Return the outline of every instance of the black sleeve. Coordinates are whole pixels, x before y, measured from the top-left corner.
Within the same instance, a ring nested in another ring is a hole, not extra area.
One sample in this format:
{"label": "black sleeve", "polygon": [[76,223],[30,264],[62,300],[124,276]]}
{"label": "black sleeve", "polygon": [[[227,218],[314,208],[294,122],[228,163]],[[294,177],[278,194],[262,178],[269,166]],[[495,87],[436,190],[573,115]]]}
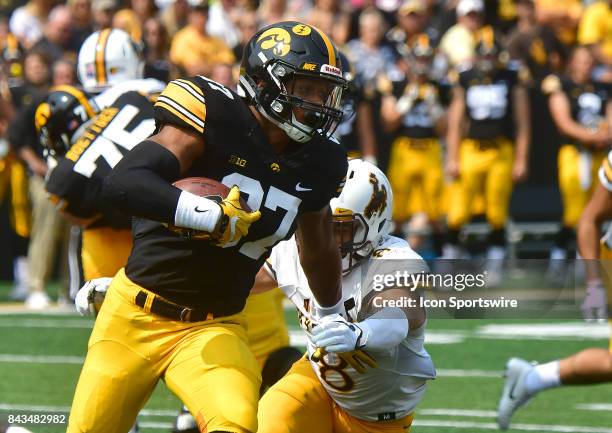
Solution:
{"label": "black sleeve", "polygon": [[49,193],[65,203],[63,210],[69,213],[82,218],[89,218],[94,216],[100,212],[100,194],[102,187],[101,179],[94,177],[88,178],[74,171],[74,162],[65,158],[61,158],[56,166],[49,173],[46,180],[46,188]]}
{"label": "black sleeve", "polygon": [[[327,145],[327,152],[321,153],[325,155],[325,161],[322,161],[316,174],[319,181],[317,184],[316,194],[313,195],[313,198],[303,203],[301,209],[306,212],[311,211],[319,211],[329,204],[329,201],[340,194],[344,185],[348,168],[348,161],[346,152],[342,146],[330,140]],[[316,180],[312,179],[313,185]]]}
{"label": "black sleeve", "polygon": [[164,222],[174,223],[175,211],[181,191],[170,184],[178,179],[180,172],[179,161],[171,152],[156,142],[148,140],[137,145],[118,163],[104,181],[102,197],[120,210],[129,215]]}

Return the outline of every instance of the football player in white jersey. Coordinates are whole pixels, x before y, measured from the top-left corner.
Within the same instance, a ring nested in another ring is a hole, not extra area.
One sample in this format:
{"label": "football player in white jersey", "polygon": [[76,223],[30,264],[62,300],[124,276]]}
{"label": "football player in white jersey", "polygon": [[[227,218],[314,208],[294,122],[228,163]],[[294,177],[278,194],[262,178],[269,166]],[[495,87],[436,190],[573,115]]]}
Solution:
{"label": "football player in white jersey", "polygon": [[[424,309],[418,306],[419,292],[402,287],[400,283],[380,287],[381,276],[427,272],[427,264],[405,241],[388,235],[393,205],[391,187],[386,177],[376,166],[359,159],[350,160],[346,183],[340,196],[331,200],[336,238],[343,256],[344,272],[342,284],[342,293],[346,314],[321,316],[299,261],[297,244],[293,238],[276,246],[266,265],[278,284],[297,307],[301,324],[307,335],[307,355],[295,363],[289,372],[261,398],[259,408],[259,433],[344,432],[368,433],[379,432],[410,432],[414,410],[424,395],[428,380],[434,379],[436,374],[432,360],[423,346],[426,317]],[[412,299],[417,304],[413,307],[400,308],[383,306],[390,299]]]}

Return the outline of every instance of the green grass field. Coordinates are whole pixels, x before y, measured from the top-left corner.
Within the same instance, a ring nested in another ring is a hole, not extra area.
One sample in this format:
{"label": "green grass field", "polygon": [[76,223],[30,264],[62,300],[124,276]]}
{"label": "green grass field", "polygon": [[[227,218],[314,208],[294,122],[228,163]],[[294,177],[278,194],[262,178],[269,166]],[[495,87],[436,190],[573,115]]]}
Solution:
{"label": "green grass field", "polygon": [[[439,376],[429,387],[426,398],[419,407],[413,430],[417,433],[486,432],[497,431],[494,422],[494,413],[503,381],[500,374],[508,357],[517,355],[529,359],[545,361],[561,357],[591,346],[607,347],[607,324],[585,324],[578,322],[567,322],[464,320],[430,320],[427,348],[435,361]],[[9,414],[40,413],[64,413],[68,411],[93,321],[71,313],[39,314],[11,313],[7,304],[0,305],[0,425]],[[557,389],[541,395],[515,417],[516,431],[549,432],[612,433],[612,384],[592,387]],[[142,433],[168,431],[180,404],[161,382],[139,419]],[[34,432],[64,432],[65,426],[28,426]],[[0,300],[6,298],[8,287],[0,284]],[[298,332],[292,313],[287,311],[294,331]]]}

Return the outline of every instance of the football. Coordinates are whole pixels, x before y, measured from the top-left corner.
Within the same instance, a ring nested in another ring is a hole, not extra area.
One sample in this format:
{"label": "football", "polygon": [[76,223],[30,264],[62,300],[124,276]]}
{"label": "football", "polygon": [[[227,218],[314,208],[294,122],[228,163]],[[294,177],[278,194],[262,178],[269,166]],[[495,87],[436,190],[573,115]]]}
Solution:
{"label": "football", "polygon": [[230,188],[223,184],[215,180],[202,177],[189,177],[176,181],[172,185],[182,190],[187,191],[199,196],[217,196],[221,198],[225,198],[229,192]]}
{"label": "football", "polygon": [[[222,183],[212,179],[201,177],[189,177],[177,181],[172,184],[176,187],[202,197],[206,196],[211,198],[216,201],[220,201],[228,195],[230,188]],[[168,223],[168,229],[173,232],[185,238],[197,240],[209,240],[211,235],[207,232],[183,227],[178,227]],[[242,208],[250,212],[250,209],[242,197],[240,201]]]}
{"label": "football", "polygon": [[[187,191],[199,196],[216,196],[222,199],[226,197],[230,190],[230,188],[222,183],[212,179],[201,177],[188,177],[174,182],[173,185],[182,190]],[[249,212],[251,211],[245,200],[241,197],[240,202],[243,209]]]}

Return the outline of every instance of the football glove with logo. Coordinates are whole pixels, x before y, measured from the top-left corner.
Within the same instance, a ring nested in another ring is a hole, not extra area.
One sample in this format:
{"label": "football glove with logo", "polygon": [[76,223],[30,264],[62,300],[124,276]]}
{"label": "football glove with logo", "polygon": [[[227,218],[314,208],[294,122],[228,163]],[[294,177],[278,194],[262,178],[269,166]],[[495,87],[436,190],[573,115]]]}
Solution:
{"label": "football glove with logo", "polygon": [[361,327],[354,323],[350,323],[343,317],[338,314],[331,315],[322,317],[319,321],[318,325],[312,329],[313,339],[313,343],[318,347],[324,348],[328,352],[336,353],[341,352],[346,352],[363,348],[368,336]]}
{"label": "football glove with logo", "polygon": [[225,247],[229,247],[235,245],[240,239],[248,234],[249,227],[261,217],[260,211],[250,212],[242,208],[240,201],[240,190],[235,184],[230,190],[226,198],[218,203],[222,210],[222,214],[215,230],[212,234],[213,243],[218,246]]}
{"label": "football glove with logo", "polygon": [[332,353],[344,360],[358,372],[363,374],[368,366],[375,369],[377,366],[375,359],[362,349],[365,345],[368,335],[363,329],[356,324],[348,322],[345,318],[337,314],[333,314],[319,319],[318,325],[312,328],[313,342],[317,347],[317,351],[310,357],[316,362],[328,353]]}

